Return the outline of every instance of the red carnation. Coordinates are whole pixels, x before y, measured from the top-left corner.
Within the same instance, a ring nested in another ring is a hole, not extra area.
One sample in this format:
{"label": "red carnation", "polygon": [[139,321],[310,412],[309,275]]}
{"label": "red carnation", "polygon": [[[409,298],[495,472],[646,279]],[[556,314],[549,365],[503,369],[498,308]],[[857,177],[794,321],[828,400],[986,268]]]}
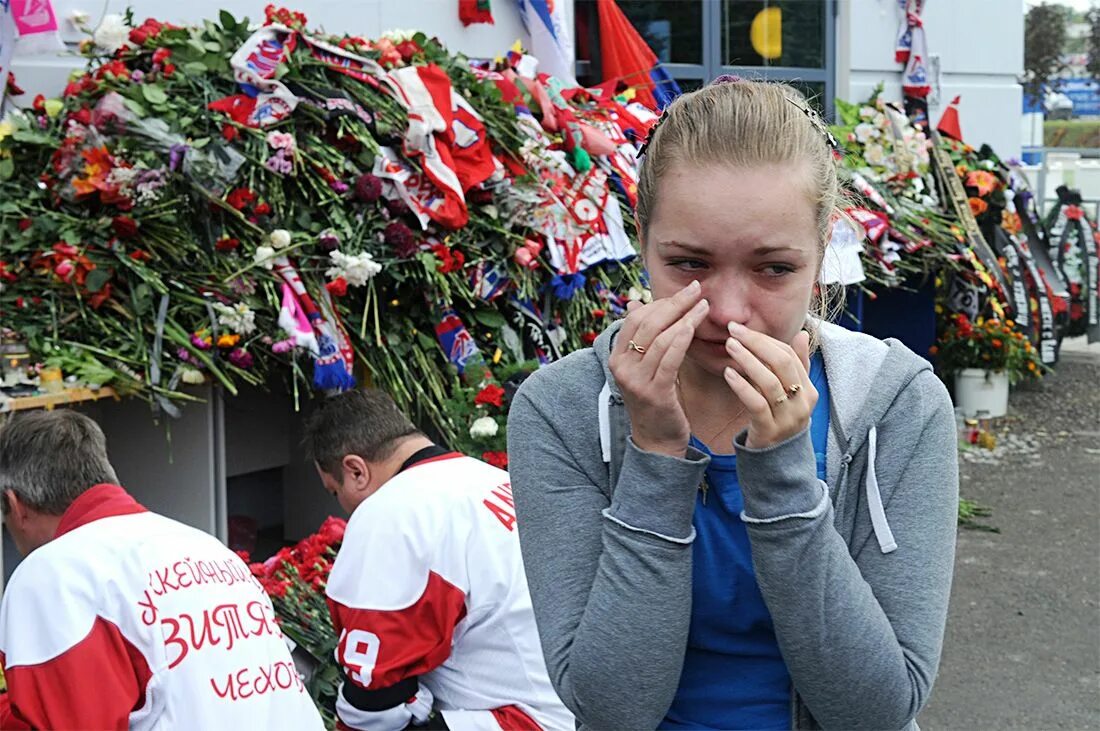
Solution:
{"label": "red carnation", "polygon": [[134,219],[127,216],[115,216],[112,222],[112,226],[117,236],[122,239],[132,239],[136,237],[138,233],[138,226]]}
{"label": "red carnation", "polygon": [[325,287],[328,292],[334,296],[338,297],[342,297],[347,294],[348,284],[347,280],[342,276],[325,284]]}
{"label": "red carnation", "polygon": [[1065,211],[1066,217],[1071,220],[1081,220],[1084,215],[1084,211],[1079,206],[1073,205],[1067,205]]}
{"label": "red carnation", "polygon": [[25,231],[29,229],[33,224],[33,220],[29,218],[22,218],[18,223],[18,227],[20,231]]}
{"label": "red carnation", "polygon": [[163,72],[164,76],[169,77],[175,73],[176,69],[175,65],[170,63],[166,63],[163,68]]}
{"label": "red carnation", "polygon": [[592,346],[598,336],[595,332],[589,331],[582,334],[582,341],[588,346]]}
{"label": "red carnation", "polygon": [[357,200],[366,203],[372,203],[378,200],[382,192],[382,181],[377,177],[369,173],[365,173],[357,178],[355,184],[355,196]]}
{"label": "red carnation", "polygon": [[82,107],[81,109],[71,114],[70,119],[86,126],[90,125],[92,121],[92,117],[91,110],[87,107]]}
{"label": "red carnation", "polygon": [[256,199],[256,194],[247,188],[236,188],[227,196],[226,201],[230,206],[240,211],[257,200]]}
{"label": "red carnation", "polygon": [[258,216],[266,216],[270,215],[272,211],[271,207],[268,203],[264,202],[255,206],[254,213]]}
{"label": "red carnation", "polygon": [[172,55],[172,51],[164,46],[156,50],[152,57],[153,64],[163,64]]}
{"label": "red carnation", "polygon": [[231,252],[235,250],[240,246],[240,242],[238,239],[224,236],[215,242],[215,247],[218,251],[225,252]]}
{"label": "red carnation", "polygon": [[403,60],[407,63],[411,62],[414,56],[422,50],[413,40],[406,40],[396,45],[396,51],[401,55]]}
{"label": "red carnation", "polygon": [[45,112],[45,99],[44,95],[40,93],[35,96],[32,103],[32,108],[36,111],[41,112]]}
{"label": "red carnation", "polygon": [[508,465],[508,456],[507,452],[499,451],[487,451],[482,454],[482,460],[487,463],[499,469],[507,469]]}
{"label": "red carnation", "polygon": [[222,124],[221,133],[223,137],[227,142],[231,142],[238,137],[238,130],[234,127],[227,124]]}
{"label": "red carnation", "polygon": [[130,258],[136,261],[148,261],[152,259],[151,254],[141,249],[136,249],[129,254]]}
{"label": "red carnation", "polygon": [[503,399],[505,392],[503,388],[495,384],[491,384],[480,390],[475,399],[475,405],[492,405],[499,408],[503,406]]}

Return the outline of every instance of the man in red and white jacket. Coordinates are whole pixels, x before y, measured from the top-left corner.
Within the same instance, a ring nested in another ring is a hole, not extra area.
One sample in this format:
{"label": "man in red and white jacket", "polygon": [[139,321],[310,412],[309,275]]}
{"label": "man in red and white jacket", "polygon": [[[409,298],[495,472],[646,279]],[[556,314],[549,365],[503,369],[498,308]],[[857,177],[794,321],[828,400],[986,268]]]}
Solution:
{"label": "man in red and white jacket", "polygon": [[574,729],[574,720],[551,686],[540,646],[520,553],[508,473],[482,462],[441,448],[415,429],[387,395],[375,390],[356,390],[328,399],[309,417],[304,442],[326,488],[351,516],[327,585],[329,605],[339,638],[336,657],[345,675],[335,707],[343,728],[370,731],[397,731],[412,725],[466,731]]}
{"label": "man in red and white jacket", "polygon": [[18,415],[0,430],[0,483],[5,526],[26,558],[15,570],[0,605],[0,659],[9,689],[0,706],[1,729],[287,729],[323,729],[322,721],[298,674],[267,597],[242,560],[212,536],[144,509],[120,485],[108,460],[103,433],[91,419],[69,410]]}

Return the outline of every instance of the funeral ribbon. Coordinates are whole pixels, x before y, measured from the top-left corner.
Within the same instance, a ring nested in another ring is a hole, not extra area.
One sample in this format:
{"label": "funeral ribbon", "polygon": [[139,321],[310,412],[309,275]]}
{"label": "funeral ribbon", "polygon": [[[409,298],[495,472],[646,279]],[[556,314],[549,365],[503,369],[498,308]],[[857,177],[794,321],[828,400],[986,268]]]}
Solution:
{"label": "funeral ribbon", "polygon": [[968,198],[950,157],[944,149],[940,135],[934,130],[928,130],[932,142],[931,155],[934,168],[945,191],[946,196],[962,226],[967,239],[966,244],[984,267],[1002,292],[1008,293],[1009,289],[1007,280],[999,264],[997,257],[983,237],[969,205]]}

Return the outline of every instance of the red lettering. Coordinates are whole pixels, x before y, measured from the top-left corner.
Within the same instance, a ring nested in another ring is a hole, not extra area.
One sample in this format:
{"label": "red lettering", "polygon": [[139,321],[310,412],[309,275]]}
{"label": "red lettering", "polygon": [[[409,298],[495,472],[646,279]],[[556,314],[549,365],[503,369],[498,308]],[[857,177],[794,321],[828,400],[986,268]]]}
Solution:
{"label": "red lettering", "polygon": [[496,497],[502,501],[506,505],[514,510],[514,502],[510,494],[499,490],[493,490],[492,495]]}
{"label": "red lettering", "polygon": [[195,635],[196,622],[192,616],[188,614],[181,614],[180,619],[186,619],[190,627],[190,631],[191,649],[200,650],[208,641],[210,645],[220,644],[220,640],[215,637],[212,631],[211,626],[210,616],[208,611],[203,611],[201,624],[202,628],[197,639]]}
{"label": "red lettering", "polygon": [[[261,667],[258,669],[260,677],[255,680],[254,685],[257,695],[262,695],[266,693],[270,690],[274,689],[274,683],[272,677],[273,673],[273,669],[270,665],[265,668]],[[260,679],[264,680],[266,683],[263,690],[260,690]]]}
{"label": "red lettering", "polygon": [[210,678],[210,683],[216,695],[220,698],[224,698],[228,696],[235,701],[237,697],[233,683],[233,675],[231,674],[227,676],[225,690],[223,691],[219,689],[214,678]]}
{"label": "red lettering", "polygon": [[162,574],[160,569],[155,571],[156,576],[160,583],[162,591],[157,595],[159,596],[167,593],[169,589],[174,590],[178,590],[179,586],[169,583],[169,569],[165,567]]}
{"label": "red lettering", "polygon": [[[247,670],[243,668],[236,673],[236,680],[238,687],[238,692],[237,694],[240,699],[244,699],[252,696],[254,692],[251,688],[252,682],[251,680],[242,680],[242,676]],[[249,689],[247,695],[244,691],[247,686]]]}
{"label": "red lettering", "polygon": [[[289,671],[286,666],[286,663],[281,662],[276,664],[274,676],[274,681],[277,686],[282,689],[289,689],[293,683],[293,678],[297,677],[297,673]],[[283,671],[287,674],[287,679],[285,684],[279,681],[279,671]]]}
{"label": "red lettering", "polygon": [[187,588],[193,584],[189,578],[186,584],[183,580],[188,578],[180,567],[181,564],[186,565],[181,561],[177,561],[172,568],[176,575],[177,583],[180,588]]}
{"label": "red lettering", "polygon": [[145,625],[150,626],[155,623],[158,613],[157,607],[153,601],[148,590],[144,590],[144,600],[138,600],[138,606],[143,608],[142,616],[142,620]]}
{"label": "red lettering", "polygon": [[162,632],[166,626],[171,625],[171,635],[165,638],[165,644],[168,645],[174,644],[178,646],[179,653],[174,660],[170,662],[169,669],[176,667],[185,658],[189,651],[189,646],[186,641],[179,636],[180,623],[175,619],[171,618],[166,618],[161,622]]}
{"label": "red lettering", "polygon": [[483,503],[505,527],[505,528],[513,532],[516,520],[515,516],[506,509],[487,500],[483,500]]}

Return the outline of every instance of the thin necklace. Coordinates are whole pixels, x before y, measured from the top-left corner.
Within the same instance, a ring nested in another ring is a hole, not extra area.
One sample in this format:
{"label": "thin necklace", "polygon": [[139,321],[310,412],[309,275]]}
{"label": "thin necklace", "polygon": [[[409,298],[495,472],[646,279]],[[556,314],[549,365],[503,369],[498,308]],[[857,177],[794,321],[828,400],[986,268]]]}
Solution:
{"label": "thin necklace", "polygon": [[[705,441],[703,445],[709,445],[716,438],[724,432],[739,418],[745,413],[747,407],[743,406],[737,413],[716,432],[712,435],[710,439]],[[705,471],[703,477],[698,489],[702,492],[702,502],[705,507],[706,504],[707,494],[710,487]],[[682,408],[686,411],[686,405],[679,377],[676,381],[677,394]]]}

